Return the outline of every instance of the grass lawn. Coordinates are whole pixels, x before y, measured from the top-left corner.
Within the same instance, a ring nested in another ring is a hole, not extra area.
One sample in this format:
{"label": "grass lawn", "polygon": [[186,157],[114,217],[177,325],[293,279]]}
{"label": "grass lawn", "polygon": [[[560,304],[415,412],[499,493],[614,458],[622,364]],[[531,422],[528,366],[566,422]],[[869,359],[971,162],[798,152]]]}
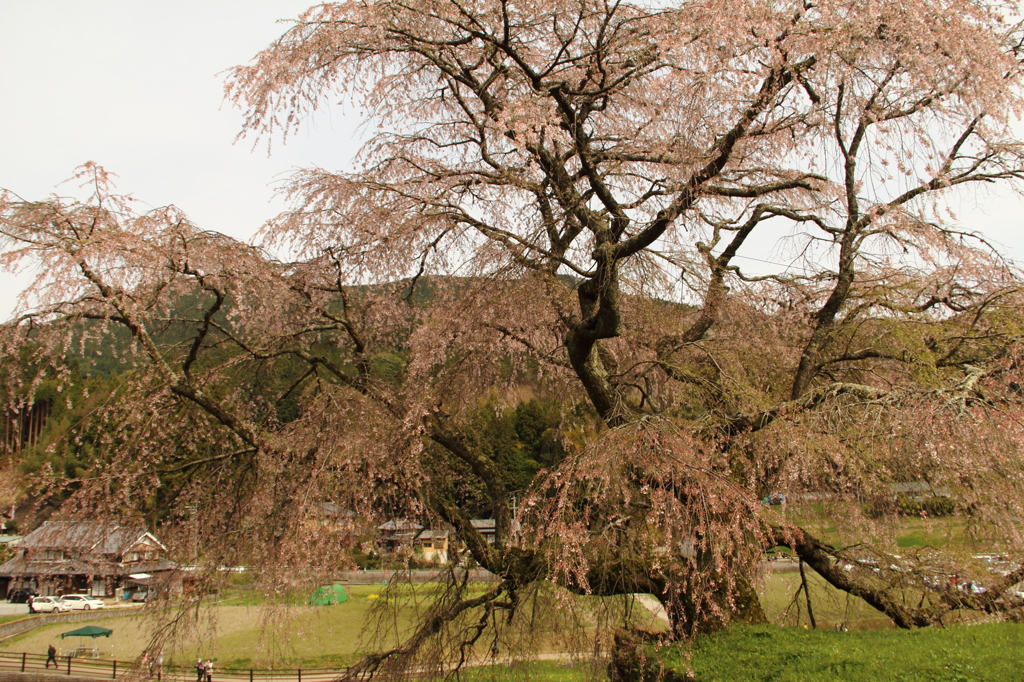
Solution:
{"label": "grass lawn", "polygon": [[[286,595],[280,604],[268,607],[260,596],[250,590],[232,590],[221,594],[214,605],[193,618],[189,634],[166,645],[167,664],[190,666],[196,657],[213,658],[219,668],[334,668],[351,663],[363,651],[397,643],[397,637],[408,630],[415,605],[424,601],[430,586],[405,586],[389,596],[399,602],[388,632],[363,632],[371,611],[386,596],[379,585],[348,585],[349,601],[331,607],[311,607],[304,604],[307,594]],[[113,610],[87,622],[42,627],[0,642],[0,649],[43,653],[51,642],[61,649],[60,633],[87,625],[97,625],[115,630],[112,638],[95,640],[104,657],[127,661],[138,657],[153,636],[153,622],[138,616],[117,616]],[[839,622],[852,630],[892,629],[892,622],[862,602],[832,588],[812,572],[808,572],[813,606],[819,628],[831,628]],[[760,590],[765,611],[773,623],[800,626],[808,623],[804,599],[790,606],[800,575],[795,572],[770,572]],[[561,624],[548,618],[529,633],[539,651],[561,652],[574,648],[559,632],[580,625],[567,616]],[[665,626],[637,602],[632,602],[632,621],[654,631]],[[612,626],[622,617],[608,608],[606,624]],[[68,639],[69,647],[81,644]],[[478,652],[485,659],[486,650]],[[593,621],[583,627],[594,627]]]}
{"label": "grass lawn", "polygon": [[540,661],[510,666],[500,665],[470,669],[461,675],[462,682],[506,682],[519,679],[548,682],[582,682],[608,679],[604,666],[595,667],[587,664],[579,664],[575,665],[550,661]]}
{"label": "grass lawn", "polygon": [[955,517],[947,517],[939,519],[926,520],[919,518],[907,518],[903,520],[900,531],[896,538],[896,546],[902,549],[929,546],[938,548],[949,547],[963,547],[969,550],[984,551],[990,549],[987,545],[975,546],[965,535],[965,525],[963,521]]}
{"label": "grass lawn", "polygon": [[[333,606],[315,607],[301,604],[302,599],[290,594],[283,604],[266,605],[254,594],[242,591],[223,593],[217,603],[187,617],[192,620],[186,635],[165,644],[166,664],[189,667],[197,657],[213,658],[218,669],[277,668],[336,668],[352,663],[364,652],[396,645],[413,621],[413,612],[424,607],[435,585],[404,586],[385,594],[380,586],[348,586],[349,600]],[[50,642],[62,649],[61,633],[91,624],[114,630],[113,637],[95,640],[104,658],[128,661],[140,656],[154,634],[154,622],[139,616],[118,616],[114,610],[88,621],[44,626],[0,642],[0,650],[44,653]],[[622,621],[621,599],[611,606],[596,598],[584,601],[584,608],[552,615],[547,609],[537,608],[547,616],[502,634],[502,651],[510,640],[527,644],[524,650],[557,653],[581,648],[570,639],[575,633],[592,633],[599,624],[609,629]],[[371,612],[387,598],[391,600],[384,630],[363,631]],[[572,668],[547,663],[542,669],[554,679],[578,679]],[[494,630],[486,630],[475,649],[479,659],[487,660]],[[634,604],[632,620],[651,619],[649,611]],[[83,643],[69,638],[67,647],[77,646]],[[470,612],[466,620],[475,621],[478,615]]]}
{"label": "grass lawn", "polygon": [[[767,616],[777,625],[798,626],[785,629],[736,630],[701,642],[691,653],[708,680],[731,679],[771,680],[866,679],[858,677],[813,677],[817,659],[829,674],[862,668],[876,675],[872,680],[908,679],[877,673],[878,662],[909,660],[919,667],[932,660],[941,670],[968,671],[959,680],[1004,678],[970,678],[971,657],[1004,655],[1024,649],[1018,625],[987,625],[908,633],[892,631],[892,622],[857,599],[835,590],[809,570],[812,602],[818,626],[825,631],[840,623],[852,630],[848,633],[805,631],[808,621],[804,597],[791,603],[800,580],[798,572],[771,572],[759,589]],[[326,607],[309,607],[305,591],[286,594],[270,605],[258,593],[245,589],[226,589],[198,613],[187,614],[190,625],[182,636],[165,643],[167,665],[190,666],[197,657],[213,658],[218,669],[291,669],[336,668],[351,663],[367,650],[378,650],[397,643],[413,622],[413,611],[423,608],[436,585],[402,585],[386,592],[383,585],[347,585],[349,601]],[[525,649],[541,652],[589,651],[587,646],[571,639],[571,632],[593,636],[597,628],[608,631],[626,620],[652,630],[665,627],[638,599],[570,598],[579,608],[554,613],[542,605],[536,612],[549,615],[504,634],[503,641],[530,642]],[[128,662],[140,656],[154,634],[154,621],[110,610],[86,622],[41,627],[0,642],[0,650],[44,653],[51,642],[62,649],[60,634],[89,624],[113,629],[112,638],[95,640],[104,657]],[[603,678],[603,671],[587,665],[544,661],[510,667],[503,665],[473,669],[462,678],[474,682],[523,678],[572,681]],[[720,663],[752,665],[764,657],[766,677],[755,677],[743,672],[732,678],[714,667]],[[363,630],[373,611],[387,599],[391,607],[385,629],[369,633]],[[492,631],[487,631],[476,647],[479,660],[487,660]],[[889,649],[889,636],[895,642],[915,641],[913,657],[899,648]],[[991,651],[971,638],[984,634],[983,640],[999,643]],[[806,676],[788,676],[790,670],[803,670]],[[84,643],[70,638],[66,643],[70,648]],[[724,653],[735,645],[737,656]],[[791,669],[787,657],[800,664]],[[549,590],[555,602],[566,603]]]}
{"label": "grass lawn", "polygon": [[[351,586],[349,601],[325,608],[287,604],[263,608],[262,600],[240,593],[203,609],[197,616],[191,613],[188,634],[167,646],[167,665],[190,665],[198,657],[213,658],[220,668],[268,667],[271,660],[279,667],[338,667],[356,659],[361,645],[361,631],[370,609],[379,600],[380,586]],[[154,622],[142,616],[117,616],[114,610],[90,620],[77,623],[44,626],[0,642],[0,649],[11,651],[45,652],[50,642],[61,649],[60,633],[90,625],[112,629],[115,633],[109,638],[98,638],[95,643],[105,657],[128,661],[140,655],[154,634]],[[403,632],[408,625],[408,618],[400,613],[396,631]],[[82,644],[72,638],[65,643],[69,646]]]}
{"label": "grass lawn", "polygon": [[895,553],[921,547],[934,547],[967,554],[1004,553],[1002,537],[988,537],[984,528],[976,528],[969,532],[967,522],[963,517],[954,515],[926,518],[910,515],[886,521],[875,522],[863,517],[857,520],[845,519],[843,510],[832,510],[819,503],[807,505],[794,505],[781,514],[788,520],[807,529],[823,540],[842,546],[866,539],[882,547],[887,547]]}
{"label": "grass lawn", "polygon": [[[890,619],[868,605],[862,600],[834,588],[808,568],[806,572],[810,591],[812,608],[819,628],[830,629],[837,625],[844,625],[851,630],[867,630],[890,629],[894,626]],[[759,591],[766,615],[771,623],[798,627],[809,624],[804,594],[794,604],[793,597],[800,584],[799,572],[794,571],[769,573]]]}
{"label": "grass lawn", "polygon": [[700,639],[690,648],[681,647],[664,650],[655,654],[681,677],[691,671],[697,682],[878,682],[883,679],[905,682],[1018,682],[1024,677],[1021,664],[1024,654],[1024,625],[1002,623],[994,624],[908,631],[834,632],[806,630],[802,628],[741,627]]}

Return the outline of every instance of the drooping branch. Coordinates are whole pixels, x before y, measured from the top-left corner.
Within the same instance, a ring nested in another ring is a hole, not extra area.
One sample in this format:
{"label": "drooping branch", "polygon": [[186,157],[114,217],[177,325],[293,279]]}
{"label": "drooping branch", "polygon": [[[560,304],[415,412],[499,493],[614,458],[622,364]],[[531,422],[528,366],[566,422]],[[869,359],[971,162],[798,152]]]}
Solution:
{"label": "drooping branch", "polygon": [[447,625],[467,611],[492,604],[502,595],[505,589],[503,583],[499,582],[484,593],[476,597],[460,599],[451,603],[441,602],[436,605],[401,646],[377,653],[367,655],[355,664],[347,668],[345,674],[338,679],[344,681],[371,680],[377,675],[390,672],[405,673],[407,668],[428,640],[444,630]]}
{"label": "drooping branch", "polygon": [[939,614],[931,610],[908,607],[885,590],[869,586],[859,581],[849,572],[844,570],[834,550],[802,529],[796,528],[778,529],[775,539],[776,544],[792,547],[802,561],[813,569],[832,586],[859,598],[886,615],[900,628],[926,627],[939,622]]}

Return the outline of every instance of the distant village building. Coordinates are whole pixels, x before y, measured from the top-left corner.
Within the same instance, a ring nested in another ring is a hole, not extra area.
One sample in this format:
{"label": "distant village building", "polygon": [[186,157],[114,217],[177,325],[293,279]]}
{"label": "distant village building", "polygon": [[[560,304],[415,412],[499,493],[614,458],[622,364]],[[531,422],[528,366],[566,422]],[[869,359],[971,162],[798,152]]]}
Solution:
{"label": "distant village building", "polygon": [[485,538],[488,543],[493,545],[495,543],[496,535],[496,523],[494,519],[473,519],[471,522],[472,526]]}
{"label": "distant village building", "polygon": [[421,553],[423,560],[434,563],[448,563],[448,558],[449,530],[430,530],[428,529],[421,532],[414,540],[413,545],[414,551]]}
{"label": "distant village building", "polygon": [[356,522],[356,513],[350,509],[346,509],[332,502],[323,502],[315,509],[320,513],[315,516],[320,526],[329,530],[339,532],[347,532],[352,533],[358,530]]}
{"label": "distant village building", "polygon": [[333,502],[325,502],[312,506],[304,522],[307,532],[322,536],[328,536],[336,542],[338,547],[349,548],[356,546],[360,537],[372,535],[372,531],[365,528],[360,524],[354,511],[341,507]]}
{"label": "distant village building", "polygon": [[407,519],[391,519],[377,527],[377,533],[376,544],[379,550],[385,553],[397,553],[404,548],[411,548],[413,540],[423,531],[423,526]]}
{"label": "distant village building", "polygon": [[5,595],[15,588],[32,589],[42,595],[86,593],[99,597],[131,597],[135,592],[146,593],[153,590],[181,591],[181,581],[177,565],[165,557],[167,548],[142,526],[127,526],[105,521],[49,521],[22,539],[14,549],[16,556],[0,566],[0,594]]}
{"label": "distant village building", "polygon": [[945,498],[951,497],[951,490],[946,486],[934,486],[930,483],[926,481],[911,481],[909,482],[900,482],[891,484],[891,488],[897,495],[916,500],[921,500],[934,497]]}
{"label": "distant village building", "polygon": [[[452,539],[451,529],[430,530],[408,519],[392,519],[377,527],[376,545],[379,551],[386,554],[399,554],[410,551],[421,554],[423,559],[435,563],[447,563]],[[496,539],[496,523],[494,519],[472,519],[471,524],[489,544],[494,544]]]}
{"label": "distant village building", "polygon": [[378,526],[376,544],[382,553],[397,554],[412,552],[420,555],[423,560],[433,563],[447,563],[448,559],[450,531],[444,529],[438,530],[424,529],[423,525],[404,519],[392,519]]}

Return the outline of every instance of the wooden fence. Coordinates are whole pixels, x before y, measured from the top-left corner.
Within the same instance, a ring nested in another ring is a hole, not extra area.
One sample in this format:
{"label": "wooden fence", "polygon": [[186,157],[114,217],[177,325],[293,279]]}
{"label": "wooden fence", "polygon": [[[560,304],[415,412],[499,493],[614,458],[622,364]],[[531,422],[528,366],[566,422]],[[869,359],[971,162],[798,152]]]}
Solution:
{"label": "wooden fence", "polygon": [[[142,669],[135,662],[62,656],[58,656],[56,669],[51,661],[47,666],[47,656],[43,654],[0,652],[0,671],[5,671],[40,674],[46,673],[81,678],[113,680],[126,679],[165,682],[197,682],[197,672],[191,667],[163,666],[160,670],[155,667],[150,671]],[[270,670],[244,669],[218,669],[214,667],[212,682],[329,682],[345,674],[346,669],[292,669]]]}

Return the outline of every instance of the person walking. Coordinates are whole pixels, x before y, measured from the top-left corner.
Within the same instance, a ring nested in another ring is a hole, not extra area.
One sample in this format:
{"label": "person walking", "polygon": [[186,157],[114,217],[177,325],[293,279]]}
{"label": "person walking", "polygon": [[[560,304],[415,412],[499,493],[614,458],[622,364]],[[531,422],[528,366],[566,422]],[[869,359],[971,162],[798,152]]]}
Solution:
{"label": "person walking", "polygon": [[212,682],[213,667],[213,663],[212,658],[206,662],[205,667],[205,682]]}
{"label": "person walking", "polygon": [[195,669],[197,674],[196,682],[205,682],[205,665],[201,659],[197,659],[197,661],[195,665]]}
{"label": "person walking", "polygon": [[155,661],[155,665],[156,677],[158,681],[162,679],[162,670],[164,662],[164,655],[161,649],[157,655]]}
{"label": "person walking", "polygon": [[52,642],[48,647],[47,653],[48,657],[46,661],[46,668],[48,669],[51,662],[54,664],[55,669],[59,667],[56,659],[56,655],[57,651]]}

